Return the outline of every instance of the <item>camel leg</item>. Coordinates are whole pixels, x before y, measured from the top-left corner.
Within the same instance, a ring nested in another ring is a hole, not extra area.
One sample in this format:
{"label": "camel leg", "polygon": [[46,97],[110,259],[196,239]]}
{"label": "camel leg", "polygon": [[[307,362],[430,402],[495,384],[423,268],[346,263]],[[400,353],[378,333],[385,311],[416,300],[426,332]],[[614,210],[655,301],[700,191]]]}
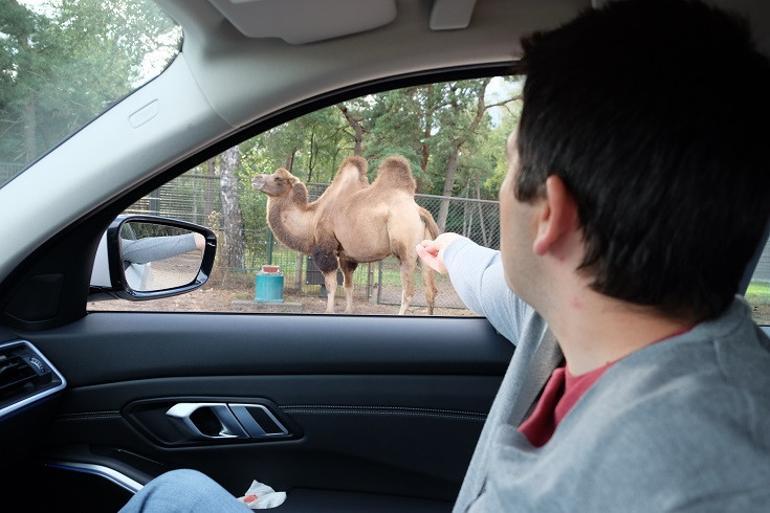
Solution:
{"label": "camel leg", "polygon": [[[426,301],[428,309],[428,315],[433,315],[434,313],[435,300],[437,293],[437,288],[435,284],[435,272],[427,265],[421,262],[421,268],[425,292]],[[435,238],[426,227],[424,234],[425,241]]]}
{"label": "camel leg", "polygon": [[435,298],[437,294],[437,289],[435,283],[435,275],[433,270],[429,266],[422,264],[422,273],[425,290],[425,294],[428,310],[428,315],[433,315],[434,313]]}
{"label": "camel leg", "polygon": [[326,313],[334,313],[334,305],[337,283],[337,270],[335,269],[334,271],[326,272],[324,274],[325,285],[327,290],[327,302]]}
{"label": "camel leg", "polygon": [[411,304],[414,294],[414,273],[417,262],[413,261],[401,261],[400,270],[402,286],[402,293],[401,306],[399,311],[399,315],[404,315]]}
{"label": "camel leg", "polygon": [[394,249],[394,254],[400,259],[400,270],[402,289],[402,295],[399,315],[404,315],[412,302],[414,294],[414,272],[416,268],[416,262],[417,258],[415,248],[407,248],[404,244],[392,240],[391,244]]}
{"label": "camel leg", "polygon": [[323,274],[327,291],[327,304],[326,313],[334,313],[334,302],[337,284],[337,271],[339,263],[333,246],[329,244],[319,245],[312,249],[311,254],[316,265]]}
{"label": "camel leg", "polygon": [[346,300],[346,306],[345,313],[353,313],[353,281],[352,277],[353,273],[357,267],[357,262],[341,258],[340,259],[340,267],[342,270],[344,278],[344,288]]}

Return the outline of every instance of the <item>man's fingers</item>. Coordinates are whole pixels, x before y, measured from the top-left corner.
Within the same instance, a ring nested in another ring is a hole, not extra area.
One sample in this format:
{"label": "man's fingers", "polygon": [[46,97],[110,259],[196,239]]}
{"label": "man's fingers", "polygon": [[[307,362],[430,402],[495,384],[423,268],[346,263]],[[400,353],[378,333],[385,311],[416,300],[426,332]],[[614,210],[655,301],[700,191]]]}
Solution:
{"label": "man's fingers", "polygon": [[424,251],[432,255],[436,256],[440,250],[440,247],[434,243],[434,241],[425,240],[418,244],[417,247],[418,254],[420,251]]}
{"label": "man's fingers", "polygon": [[447,272],[441,261],[437,258],[438,248],[432,246],[427,248],[421,244],[417,244],[416,250],[419,257],[424,263],[437,272],[442,273]]}

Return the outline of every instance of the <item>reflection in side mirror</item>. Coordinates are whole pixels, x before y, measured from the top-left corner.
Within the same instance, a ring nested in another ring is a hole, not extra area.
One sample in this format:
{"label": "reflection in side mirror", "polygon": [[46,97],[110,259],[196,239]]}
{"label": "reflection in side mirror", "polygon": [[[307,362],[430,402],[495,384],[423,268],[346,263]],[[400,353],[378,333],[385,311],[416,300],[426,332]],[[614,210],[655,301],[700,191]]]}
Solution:
{"label": "reflection in side mirror", "polygon": [[206,283],[214,264],[217,242],[214,232],[205,227],[183,221],[160,217],[139,215],[121,215],[113,221],[105,233],[97,251],[91,278],[91,300],[99,300],[114,297],[132,300],[146,300],[167,297],[193,291]]}
{"label": "reflection in side mirror", "polygon": [[190,230],[178,227],[145,222],[127,221],[120,227],[120,254],[126,281],[130,288],[139,292],[161,291],[191,285],[197,276],[202,264],[205,245],[205,236]]}

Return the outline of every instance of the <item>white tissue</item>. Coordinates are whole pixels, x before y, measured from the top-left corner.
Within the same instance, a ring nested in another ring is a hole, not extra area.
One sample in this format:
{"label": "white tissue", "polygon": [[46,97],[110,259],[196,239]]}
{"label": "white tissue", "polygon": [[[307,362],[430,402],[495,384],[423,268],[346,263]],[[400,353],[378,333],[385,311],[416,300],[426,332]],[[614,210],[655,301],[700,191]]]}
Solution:
{"label": "white tissue", "polygon": [[286,492],[276,492],[272,487],[254,480],[249,488],[245,493],[243,497],[237,499],[252,510],[261,509],[268,509],[277,507],[284,503],[287,496]]}

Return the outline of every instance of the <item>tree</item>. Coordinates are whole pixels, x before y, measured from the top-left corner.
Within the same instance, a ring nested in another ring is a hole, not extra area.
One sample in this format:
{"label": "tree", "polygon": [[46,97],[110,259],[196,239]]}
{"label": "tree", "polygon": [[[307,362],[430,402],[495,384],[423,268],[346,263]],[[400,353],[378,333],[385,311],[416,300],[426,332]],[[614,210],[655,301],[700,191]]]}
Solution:
{"label": "tree", "polygon": [[367,131],[364,127],[364,117],[360,114],[354,114],[348,107],[343,104],[337,105],[352,130],[352,135],[354,142],[354,156],[363,156],[363,142],[364,136]]}
{"label": "tree", "polygon": [[[14,0],[0,0],[0,33],[7,37],[0,38],[0,161],[27,164],[134,89],[146,78],[146,56],[162,47],[177,47],[179,37],[166,37],[174,32],[174,25],[154,3],[147,1],[125,2],[118,0],[49,0],[41,14],[33,11]],[[159,69],[166,63],[158,61]]]}
{"label": "tree", "polygon": [[240,151],[237,145],[222,153],[220,157],[220,181],[222,208],[222,231],[224,238],[220,245],[222,254],[219,264],[231,270],[240,271],[245,270],[244,261],[244,244],[243,221],[239,199],[237,171],[240,167]]}
{"label": "tree", "polygon": [[487,79],[465,81],[451,84],[448,91],[448,108],[441,113],[443,120],[441,131],[448,132],[445,137],[446,145],[446,165],[444,177],[444,184],[441,193],[446,199],[442,200],[436,221],[441,231],[446,229],[449,206],[449,198],[453,196],[456,175],[462,154],[463,148],[476,138],[481,127],[488,127],[489,123],[487,112],[491,108],[504,105],[516,100],[519,96],[494,103],[486,103],[486,92],[491,79]]}

